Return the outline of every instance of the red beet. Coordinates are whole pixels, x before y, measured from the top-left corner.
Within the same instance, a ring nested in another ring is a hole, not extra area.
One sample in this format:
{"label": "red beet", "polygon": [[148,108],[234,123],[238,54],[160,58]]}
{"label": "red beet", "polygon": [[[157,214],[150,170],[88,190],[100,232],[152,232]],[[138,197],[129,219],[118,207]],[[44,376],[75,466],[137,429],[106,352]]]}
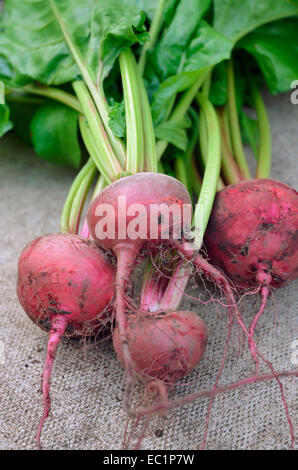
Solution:
{"label": "red beet", "polygon": [[43,329],[50,332],[43,375],[42,387],[44,408],[44,413],[39,425],[37,436],[37,443],[40,448],[40,437],[42,426],[50,411],[50,376],[58,344],[63,336],[72,337],[83,335],[93,335],[103,329],[105,324],[108,320],[108,309],[114,294],[114,267],[103,252],[91,241],[77,235],[65,234],[51,234],[36,239],[27,245],[19,257],[18,271],[17,290],[19,301],[29,317]]}
{"label": "red beet", "polygon": [[[145,380],[156,378],[168,383],[176,382],[191,372],[200,360],[205,350],[207,342],[207,332],[205,322],[196,314],[190,311],[177,311],[175,312],[157,312],[145,314],[140,312],[138,315],[130,314],[128,318],[128,339],[132,358],[135,364],[137,373]],[[114,348],[120,362],[124,363],[118,328],[114,330],[113,340]]]}
{"label": "red beet", "polygon": [[226,274],[232,279],[238,288],[243,289],[254,286],[260,290],[262,298],[262,302],[259,310],[251,322],[248,339],[251,353],[255,361],[256,368],[255,375],[259,374],[259,357],[263,360],[275,375],[279,384],[290,428],[293,444],[293,429],[284,396],[282,385],[273,368],[272,364],[258,352],[253,337],[257,323],[265,308],[270,291],[270,286],[280,287],[298,277],[298,194],[295,190],[283,183],[269,179],[256,179],[242,182],[227,187],[217,193],[207,230],[205,234],[205,245],[213,264],[223,269]]}
{"label": "red beet", "polygon": [[222,268],[239,287],[243,288],[269,282],[274,287],[279,287],[298,277],[298,192],[283,183],[268,179],[257,179],[242,182],[227,187],[217,193],[205,237],[205,244],[210,258],[213,264]]}
{"label": "red beet", "polygon": [[[186,188],[177,180],[167,175],[147,172],[125,177],[109,185],[93,201],[88,212],[88,222],[91,234],[99,246],[113,251],[117,258],[116,293],[115,307],[116,317],[123,357],[124,365],[127,375],[127,390],[125,404],[128,408],[128,400],[133,381],[133,373],[134,367],[129,348],[125,296],[131,273],[135,266],[137,257],[143,248],[155,248],[163,242],[167,244],[172,237],[175,228],[181,229],[185,207],[191,208],[190,197]],[[178,223],[171,213],[168,218],[157,212],[153,215],[152,208],[162,204],[167,209],[174,204],[178,215]],[[138,225],[140,232],[132,234],[133,222],[138,215]],[[189,222],[191,214],[189,210]],[[154,232],[152,236],[152,227]]]}

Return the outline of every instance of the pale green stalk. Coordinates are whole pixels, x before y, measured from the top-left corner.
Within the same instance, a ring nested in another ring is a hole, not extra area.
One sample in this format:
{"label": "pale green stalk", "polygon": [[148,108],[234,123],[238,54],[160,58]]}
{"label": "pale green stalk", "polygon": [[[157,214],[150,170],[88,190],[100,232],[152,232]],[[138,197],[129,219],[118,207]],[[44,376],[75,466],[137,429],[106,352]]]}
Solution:
{"label": "pale green stalk", "polygon": [[241,134],[236,100],[235,81],[233,63],[230,59],[228,66],[228,107],[231,136],[234,153],[235,158],[241,173],[243,179],[250,179],[250,172],[246,160],[243,147]]}
{"label": "pale green stalk", "polygon": [[137,69],[134,57],[130,49],[125,49],[120,53],[119,60],[125,105],[126,127],[126,141],[127,145],[126,162],[126,170],[135,173],[142,171],[144,163],[144,137],[142,115],[141,104],[139,92],[139,82],[137,74]]}
{"label": "pale green stalk", "polygon": [[157,6],[152,23],[151,24],[149,32],[150,36],[150,40],[144,44],[141,53],[138,66],[141,75],[143,75],[144,70],[146,61],[146,55],[149,50],[153,48],[157,39],[162,24],[163,12],[166,0],[159,0]]}
{"label": "pale green stalk", "polygon": [[[188,109],[195,97],[198,91],[202,85],[206,77],[207,71],[202,74],[198,80],[185,92],[172,113],[168,121],[173,121],[181,119],[186,113]],[[162,156],[168,146],[168,142],[162,141],[158,141],[156,145],[157,156],[158,161]]]}
{"label": "pale green stalk", "polygon": [[[21,91],[24,91],[28,93],[41,96],[58,101],[67,106],[75,110],[80,113],[82,112],[82,108],[77,98],[71,94],[64,91],[58,88],[42,85],[38,85],[29,84],[22,87]],[[18,89],[14,90],[18,92]]]}
{"label": "pale green stalk", "polygon": [[[94,154],[95,158],[95,162],[101,174],[103,174],[107,181],[110,182],[121,174],[122,169],[116,157],[110,144],[110,142],[95,106],[84,82],[82,81],[73,82],[73,86],[80,103],[88,124],[94,145],[96,147],[96,151]],[[84,135],[83,137],[85,141]]]}
{"label": "pale green stalk", "polygon": [[144,168],[146,171],[157,172],[157,162],[156,145],[154,129],[151,110],[146,89],[142,78],[138,70],[136,70],[137,75],[138,79],[139,93],[141,108],[142,120],[143,126],[144,148]]}
{"label": "pale green stalk", "polygon": [[101,156],[95,143],[86,118],[82,115],[79,119],[79,124],[82,137],[85,145],[89,154],[92,158],[101,175],[102,175],[108,184],[112,183],[113,178],[113,174],[112,176],[108,173],[106,168],[103,164]]}
{"label": "pale green stalk", "polygon": [[115,137],[109,126],[108,105],[101,89],[97,88],[89,73],[83,58],[79,50],[73,41],[67,29],[63,19],[56,4],[55,0],[49,0],[53,13],[60,27],[61,31],[68,46],[78,67],[89,90],[95,103],[104,125],[105,130],[108,135],[113,149],[121,165],[124,166],[125,160],[125,151],[122,142]]}
{"label": "pale green stalk", "polygon": [[197,93],[197,100],[204,115],[208,131],[208,147],[207,160],[201,190],[194,214],[193,219],[193,224],[195,228],[194,241],[195,249],[200,250],[201,246],[212,208],[215,195],[216,194],[221,165],[220,132],[216,111],[211,103],[202,93]]}
{"label": "pale green stalk", "polygon": [[270,124],[267,112],[260,92],[254,85],[252,90],[255,107],[257,113],[257,117],[259,132],[259,143],[257,165],[256,178],[270,178],[271,160],[271,135]]}
{"label": "pale green stalk", "polygon": [[97,169],[93,163],[93,167],[91,164],[88,172],[87,170],[86,173],[75,193],[69,217],[68,225],[70,233],[78,233],[81,216],[82,211],[90,188],[97,172]]}
{"label": "pale green stalk", "polygon": [[89,158],[88,162],[86,163],[77,175],[73,182],[71,187],[64,205],[61,217],[60,225],[60,229],[62,233],[69,233],[70,229],[69,222],[73,204],[76,194],[80,187],[83,181],[91,174],[96,171],[96,168],[92,159],[93,158]]}

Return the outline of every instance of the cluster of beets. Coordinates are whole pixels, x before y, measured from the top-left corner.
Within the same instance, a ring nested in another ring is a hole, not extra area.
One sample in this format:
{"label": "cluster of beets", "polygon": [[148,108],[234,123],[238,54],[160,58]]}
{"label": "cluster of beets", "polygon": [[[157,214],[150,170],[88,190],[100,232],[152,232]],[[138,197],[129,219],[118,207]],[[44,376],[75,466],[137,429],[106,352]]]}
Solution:
{"label": "cluster of beets", "polygon": [[[268,179],[244,181],[227,187],[217,193],[204,241],[208,258],[199,250],[190,250],[187,238],[163,240],[161,235],[165,230],[172,234],[174,228],[170,219],[160,222],[158,237],[150,240],[149,228],[147,238],[137,239],[118,237],[118,219],[124,216],[128,225],[131,220],[129,209],[131,204],[141,203],[146,209],[147,227],[150,227],[150,204],[172,204],[174,200],[181,208],[190,204],[190,197],[186,189],[178,180],[166,175],[147,172],[121,178],[104,189],[90,205],[87,218],[92,238],[88,239],[74,234],[52,234],[37,238],[26,246],[19,259],[17,288],[20,303],[30,318],[44,330],[50,332],[42,383],[44,412],[38,428],[37,441],[39,446],[42,426],[50,411],[50,376],[57,347],[62,337],[92,336],[112,331],[114,349],[126,372],[126,407],[136,378],[159,389],[159,398],[165,400],[165,388],[191,372],[203,355],[207,341],[207,330],[203,321],[196,313],[188,311],[145,311],[141,308],[137,311],[131,311],[129,300],[132,273],[140,260],[169,249],[219,287],[226,297],[230,317],[240,325],[247,340],[258,371],[259,362],[262,358],[253,339],[253,334],[258,318],[263,312],[271,288],[281,287],[298,276],[298,192],[282,183]],[[239,290],[253,288],[262,294],[262,306],[248,329],[245,325],[235,297],[235,286]],[[114,209],[115,236],[99,239],[96,235],[96,225],[100,217],[98,207],[109,203]],[[120,214],[117,202],[119,195],[126,198],[126,214]]]}

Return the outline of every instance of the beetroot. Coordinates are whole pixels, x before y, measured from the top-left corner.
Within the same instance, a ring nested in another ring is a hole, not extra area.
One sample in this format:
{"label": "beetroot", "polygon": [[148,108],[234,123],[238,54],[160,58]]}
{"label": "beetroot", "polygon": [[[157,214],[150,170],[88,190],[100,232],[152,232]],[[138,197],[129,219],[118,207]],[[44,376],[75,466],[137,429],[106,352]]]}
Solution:
{"label": "beetroot", "polygon": [[[91,234],[98,244],[102,247],[113,251],[117,258],[116,293],[115,308],[119,339],[121,344],[124,366],[127,373],[127,390],[125,402],[125,407],[128,408],[128,400],[133,381],[134,364],[130,353],[127,329],[126,304],[125,297],[131,273],[135,266],[137,256],[145,249],[155,249],[163,243],[168,243],[175,229],[181,229],[184,212],[185,207],[190,207],[190,197],[186,188],[176,179],[166,175],[148,172],[146,173],[139,173],[120,179],[106,187],[93,201],[88,212],[88,222]],[[151,208],[161,205],[167,209],[174,204],[178,214],[178,223],[173,216],[166,217],[156,212],[156,218],[152,216]],[[130,232],[137,215],[140,233]],[[155,232],[153,237],[151,229]]]}
{"label": "beetroot", "polygon": [[[196,314],[190,311],[178,311],[174,312],[157,312],[145,314],[141,312],[136,315],[130,314],[128,318],[128,337],[131,355],[136,367],[136,372],[145,380],[156,378],[167,383],[175,382],[192,372],[204,353],[207,341],[207,332],[205,322]],[[113,340],[114,348],[120,362],[124,363],[118,327],[114,332]]]}
{"label": "beetroot", "polygon": [[40,437],[42,426],[50,411],[50,379],[53,363],[58,345],[63,336],[72,337],[83,335],[90,336],[102,331],[109,319],[109,307],[114,294],[114,267],[104,253],[91,241],[77,235],[65,234],[52,234],[35,239],[26,246],[19,259],[17,289],[19,301],[29,317],[43,329],[50,332],[43,375],[42,388],[44,408],[44,413],[40,422],[36,438],[40,448]]}
{"label": "beetroot", "polygon": [[290,428],[292,443],[294,434],[285,399],[282,385],[271,363],[260,354],[253,339],[254,332],[259,318],[263,314],[270,291],[270,287],[280,287],[298,277],[298,192],[283,183],[269,179],[255,179],[238,183],[227,187],[217,193],[205,237],[205,244],[210,258],[213,264],[221,268],[234,282],[239,289],[244,289],[254,287],[261,292],[262,300],[259,310],[251,322],[248,339],[250,350],[255,362],[255,375],[259,375],[259,358],[265,362],[278,381]]}
{"label": "beetroot", "polygon": [[[248,332],[245,327],[230,285],[225,276],[203,259],[200,255],[184,237],[190,225],[191,215],[186,208],[190,205],[190,198],[186,189],[180,182],[164,174],[149,173],[140,173],[120,179],[107,187],[101,193],[92,203],[88,212],[88,222],[91,234],[99,245],[107,249],[113,250],[117,257],[116,294],[115,306],[116,320],[116,328],[118,355],[123,363],[126,374],[126,392],[124,402],[125,409],[129,412],[129,399],[137,366],[131,355],[129,338],[131,337],[126,309],[127,305],[127,289],[129,285],[131,273],[135,266],[138,255],[145,255],[149,252],[162,253],[164,248],[174,248],[185,258],[195,265],[198,270],[211,279],[223,290],[229,303],[229,316],[233,312],[239,324],[248,337]],[[161,217],[154,221],[151,216],[151,209],[153,204],[158,205],[162,204],[167,208],[174,204],[179,208],[180,222],[172,218]],[[130,237],[126,231],[137,214],[129,209],[136,208],[136,204],[146,210],[139,217],[140,227],[147,223],[145,233],[134,238]],[[154,239],[148,229],[154,222],[157,235]],[[176,232],[177,226],[182,231],[180,238],[172,235]],[[119,203],[119,195],[125,200],[124,210]],[[184,230],[182,230],[182,222],[184,218]],[[120,227],[125,228],[120,235]],[[169,233],[168,237],[164,238],[163,234]]]}
{"label": "beetroot", "polygon": [[[127,318],[127,336],[131,357],[134,364],[134,373],[145,386],[144,400],[149,399],[162,408],[158,411],[161,416],[165,416],[170,407],[170,402],[168,398],[168,389],[173,387],[175,383],[192,372],[204,353],[207,342],[207,331],[205,323],[198,315],[190,311],[174,311],[168,312],[160,311],[148,312],[140,311],[136,314],[128,313]],[[150,416],[145,417],[148,407],[138,408],[136,419],[132,431],[129,435],[125,431],[124,440],[124,448],[129,448],[134,428],[142,417],[144,418],[142,429],[138,434],[138,439],[134,449],[139,449],[150,420]],[[113,343],[115,351],[121,364],[125,367],[125,360],[118,327],[116,327],[113,336]],[[129,413],[131,417],[135,416],[134,411],[131,407]]]}
{"label": "beetroot", "polygon": [[26,246],[20,256],[18,266],[18,273],[17,290],[19,301],[29,317],[43,329],[48,332],[51,327],[51,321],[58,315],[66,319],[66,325],[64,336],[91,335],[103,327],[102,317],[100,323],[98,316],[109,304],[113,295],[113,289],[114,269],[109,260],[93,242],[77,235],[65,234],[52,234],[35,239]]}
{"label": "beetroot", "polygon": [[244,288],[257,285],[270,284],[274,287],[279,287],[298,277],[298,192],[283,183],[269,179],[256,179],[238,183],[227,187],[217,193],[207,230],[205,234],[205,244],[212,263],[222,268],[239,287]]}
{"label": "beetroot", "polygon": [[[155,221],[150,216],[152,206],[163,204],[166,208],[174,205],[178,206],[178,210],[182,221],[185,206],[191,207],[191,201],[187,190],[183,184],[173,177],[162,174],[147,172],[145,173],[139,173],[119,179],[105,188],[95,199],[90,206],[88,214],[88,222],[92,235],[99,245],[103,248],[113,250],[116,254],[121,251],[122,246],[135,255],[143,247],[149,244],[153,246],[160,243],[162,239],[167,240],[166,235],[168,231],[170,235],[173,233],[173,219],[161,216],[157,221],[158,226],[154,227],[157,231],[155,240],[150,232],[150,228]],[[136,217],[135,209],[138,209],[137,205],[143,209],[140,215],[140,226],[146,226],[145,233],[134,239],[130,237],[128,232],[130,224]],[[115,227],[114,233],[106,234],[99,233],[99,224],[103,219],[107,227]],[[113,212],[105,215],[105,205],[113,208]]]}

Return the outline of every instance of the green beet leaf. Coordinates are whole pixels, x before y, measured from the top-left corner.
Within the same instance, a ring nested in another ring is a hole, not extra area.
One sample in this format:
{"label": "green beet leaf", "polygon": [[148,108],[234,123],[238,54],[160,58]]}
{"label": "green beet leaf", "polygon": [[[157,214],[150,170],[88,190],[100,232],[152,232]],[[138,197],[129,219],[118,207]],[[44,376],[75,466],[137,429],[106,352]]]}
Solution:
{"label": "green beet leaf", "polygon": [[8,106],[5,103],[4,86],[3,82],[0,81],[0,137],[1,137],[10,130],[11,130],[13,126],[12,123],[9,118],[10,118],[10,110]]}
{"label": "green beet leaf", "polygon": [[168,116],[171,106],[173,97],[178,93],[186,90],[194,84],[194,82],[200,78],[206,70],[206,67],[198,71],[192,72],[183,72],[168,78],[161,84],[158,90],[154,93],[153,98],[152,106],[151,107],[153,120],[155,127],[165,120],[166,116]]}
{"label": "green beet leaf", "polygon": [[78,139],[78,116],[77,112],[61,104],[51,103],[42,106],[35,114],[31,122],[31,137],[36,153],[45,160],[55,163],[68,165],[78,169],[80,165],[81,157],[81,152]]}
{"label": "green beet leaf", "polygon": [[164,31],[160,40],[148,58],[148,73],[152,80],[152,75],[157,74],[159,81],[163,81],[169,76],[177,74],[183,65],[187,53],[187,49],[197,28],[198,23],[210,5],[210,0],[194,0],[192,3],[187,0],[181,0],[177,7],[171,22],[168,27]]}
{"label": "green beet leaf", "polygon": [[119,103],[113,100],[112,99],[110,103],[109,120],[109,125],[113,132],[115,136],[120,138],[124,138],[126,134],[125,108],[124,101],[123,101]]}
{"label": "green beet leaf", "polygon": [[[141,43],[149,38],[144,26],[145,14],[135,7],[123,4],[120,0],[72,0],[27,0],[23,2],[16,0],[6,0],[1,27],[4,33],[0,35],[0,75],[4,70],[7,75],[10,66],[14,72],[14,81],[21,84],[34,80],[47,84],[59,85],[76,79],[81,74],[73,57],[77,57],[86,67],[93,80],[97,79],[99,70],[101,70],[101,78],[105,77],[109,72],[119,54],[124,47],[128,47],[137,42]],[[65,35],[69,37],[71,46],[66,44]]]}
{"label": "green beet leaf", "polygon": [[298,2],[291,0],[213,0],[214,8],[214,20],[213,24],[215,29],[225,36],[229,38],[235,43],[241,38],[253,30],[264,24],[283,18],[292,16],[298,14]]}
{"label": "green beet leaf", "polygon": [[13,125],[9,118],[10,113],[9,108],[8,106],[4,104],[0,104],[0,137],[1,137],[10,130],[12,129]]}
{"label": "green beet leaf", "polygon": [[197,27],[192,40],[186,52],[186,58],[183,67],[183,71],[190,71],[199,70],[205,67],[213,66],[221,61],[230,57],[231,52],[233,45],[231,41],[220,34],[215,30],[205,21],[201,20]]}
{"label": "green beet leaf", "polygon": [[32,145],[30,126],[31,121],[34,115],[39,108],[43,105],[45,100],[39,98],[23,96],[11,94],[9,96],[10,118],[13,124],[13,129],[16,134],[27,144]]}
{"label": "green beet leaf", "polygon": [[128,8],[132,11],[136,11],[136,10],[140,11],[144,11],[150,20],[152,20],[159,0],[122,0],[121,3],[123,7],[127,9]]}
{"label": "green beet leaf", "polygon": [[226,104],[227,100],[227,66],[226,62],[221,62],[215,66],[212,72],[212,79],[209,96],[210,101],[216,106],[222,106]]}
{"label": "green beet leaf", "polygon": [[189,88],[208,68],[213,66],[225,59],[229,58],[232,50],[233,43],[214,30],[206,21],[202,20],[198,24],[191,40],[184,54],[184,61],[180,73],[177,69],[178,73],[165,79],[153,96],[152,111],[154,121],[156,125],[162,122],[168,111],[173,95]]}
{"label": "green beet leaf", "polygon": [[238,43],[237,47],[243,48],[253,55],[257,62],[263,74],[265,80],[270,90],[273,94],[290,90],[291,84],[298,76],[298,18],[291,18],[274,22],[261,27],[249,34]]}
{"label": "green beet leaf", "polygon": [[160,124],[155,130],[156,138],[174,145],[174,146],[183,151],[187,150],[188,139],[187,134],[185,129],[189,128],[191,124],[190,121],[185,118],[177,121],[167,121]]}

